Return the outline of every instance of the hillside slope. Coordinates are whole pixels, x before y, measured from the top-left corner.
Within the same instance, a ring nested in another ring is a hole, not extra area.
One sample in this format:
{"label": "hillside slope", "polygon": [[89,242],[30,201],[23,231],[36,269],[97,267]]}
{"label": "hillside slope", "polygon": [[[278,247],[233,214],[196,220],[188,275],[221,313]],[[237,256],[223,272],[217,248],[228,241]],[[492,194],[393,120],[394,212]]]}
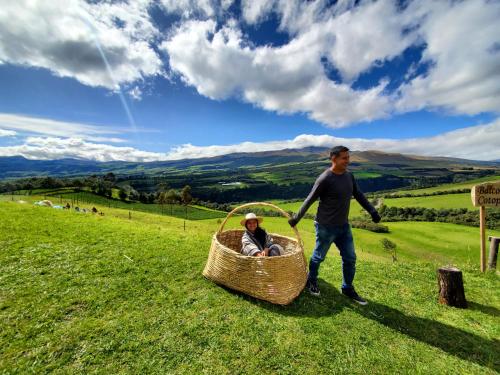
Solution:
{"label": "hillside slope", "polygon": [[[139,213],[129,220],[125,211],[111,209],[102,217],[5,202],[0,202],[0,371],[6,372],[133,373],[302,373],[307,374],[330,373],[494,373],[500,369],[498,312],[500,308],[497,276],[479,274],[473,267],[465,267],[464,277],[470,308],[464,311],[436,304],[435,266],[425,262],[404,262],[392,264],[372,258],[361,251],[357,279],[358,290],[371,301],[367,307],[354,306],[339,293],[340,273],[338,257],[329,256],[321,271],[322,298],[317,299],[304,293],[289,306],[279,307],[244,296],[214,285],[201,276],[213,232],[217,226],[215,220],[190,222],[185,233],[182,229],[182,220]],[[268,226],[283,225],[269,219]]]}

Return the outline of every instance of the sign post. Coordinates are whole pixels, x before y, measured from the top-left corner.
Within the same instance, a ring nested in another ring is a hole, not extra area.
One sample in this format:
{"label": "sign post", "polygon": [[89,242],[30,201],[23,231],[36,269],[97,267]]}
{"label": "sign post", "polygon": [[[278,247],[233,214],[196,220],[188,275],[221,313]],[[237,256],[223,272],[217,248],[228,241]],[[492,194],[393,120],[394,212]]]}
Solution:
{"label": "sign post", "polygon": [[493,207],[500,208],[500,180],[499,182],[485,183],[473,186],[471,190],[471,196],[472,202],[475,207],[480,207],[480,258],[481,272],[486,271],[486,237],[485,239],[486,231],[486,207]]}

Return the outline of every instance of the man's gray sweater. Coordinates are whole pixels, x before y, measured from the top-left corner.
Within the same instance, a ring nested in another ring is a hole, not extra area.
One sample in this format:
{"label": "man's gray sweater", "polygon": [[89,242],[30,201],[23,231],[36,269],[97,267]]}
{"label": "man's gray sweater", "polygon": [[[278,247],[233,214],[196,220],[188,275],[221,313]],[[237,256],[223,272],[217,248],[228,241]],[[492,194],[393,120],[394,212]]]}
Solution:
{"label": "man's gray sweater", "polygon": [[297,221],[301,219],[313,203],[319,198],[320,200],[315,220],[320,224],[325,226],[342,225],[348,222],[348,218],[351,198],[353,195],[363,208],[371,214],[377,211],[369,202],[359,188],[352,173],[346,171],[342,174],[335,174],[329,167],[318,177],[310,193],[303,203],[296,216]]}

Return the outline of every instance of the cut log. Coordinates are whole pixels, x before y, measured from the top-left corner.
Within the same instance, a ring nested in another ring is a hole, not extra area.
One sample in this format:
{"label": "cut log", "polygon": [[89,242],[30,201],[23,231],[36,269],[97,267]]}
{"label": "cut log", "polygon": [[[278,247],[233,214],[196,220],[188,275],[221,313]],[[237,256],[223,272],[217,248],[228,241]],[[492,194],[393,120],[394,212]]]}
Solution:
{"label": "cut log", "polygon": [[490,236],[488,238],[490,242],[489,259],[488,263],[488,267],[491,271],[492,270],[496,269],[498,252],[499,251],[500,237],[496,237]]}
{"label": "cut log", "polygon": [[460,308],[467,308],[467,302],[465,298],[462,273],[459,269],[452,267],[440,267],[438,271],[439,299],[439,303]]}

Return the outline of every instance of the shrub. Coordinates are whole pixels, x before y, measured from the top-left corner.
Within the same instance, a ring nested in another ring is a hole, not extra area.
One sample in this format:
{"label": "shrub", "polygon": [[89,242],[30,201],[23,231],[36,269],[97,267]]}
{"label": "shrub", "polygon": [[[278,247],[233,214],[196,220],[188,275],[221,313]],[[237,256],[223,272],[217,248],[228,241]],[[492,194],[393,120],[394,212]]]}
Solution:
{"label": "shrub", "polygon": [[382,245],[384,249],[385,250],[391,253],[392,258],[393,262],[396,262],[397,260],[396,250],[397,246],[395,243],[386,238],[383,238],[381,241]]}
{"label": "shrub", "polygon": [[353,228],[362,229],[368,230],[377,233],[389,233],[389,229],[387,226],[370,222],[366,221],[356,220],[352,221],[351,220],[351,225]]}

